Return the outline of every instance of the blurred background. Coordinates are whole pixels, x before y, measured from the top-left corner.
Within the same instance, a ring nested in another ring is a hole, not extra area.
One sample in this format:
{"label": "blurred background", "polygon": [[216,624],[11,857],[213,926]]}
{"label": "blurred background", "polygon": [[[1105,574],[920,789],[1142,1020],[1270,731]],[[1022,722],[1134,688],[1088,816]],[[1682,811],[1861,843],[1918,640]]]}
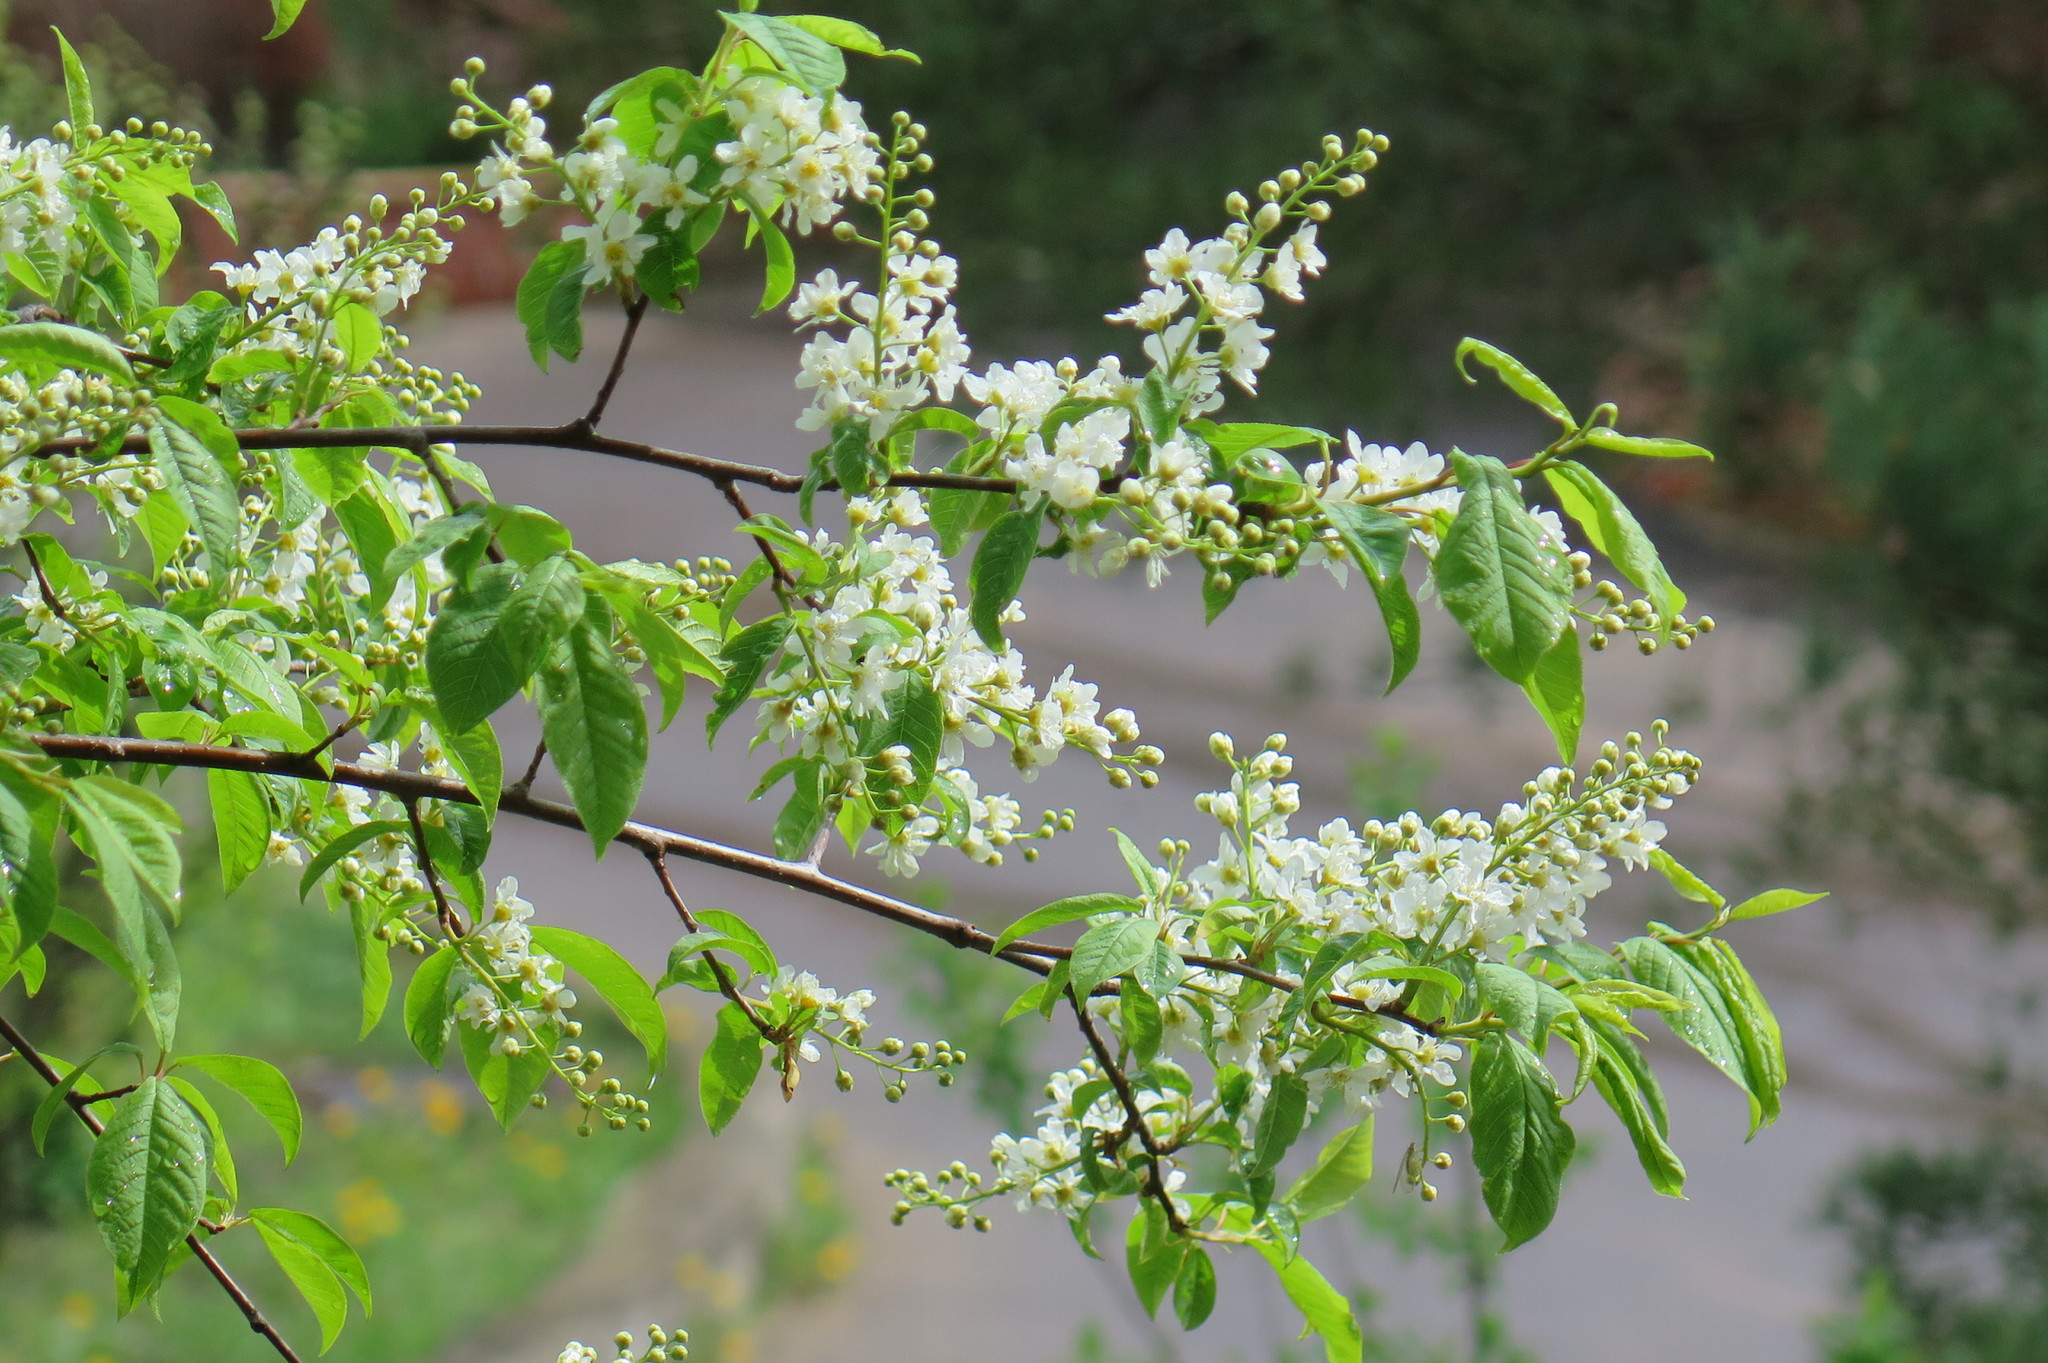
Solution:
{"label": "blurred background", "polygon": [[[1628,429],[1700,440],[1715,465],[1612,470],[1719,631],[1688,657],[1604,657],[1591,672],[1593,735],[1670,718],[1709,776],[1673,819],[1673,850],[1736,893],[1785,882],[1836,894],[1737,942],[1781,1007],[1795,1066],[1783,1123],[1744,1146],[1740,1097],[1680,1047],[1662,1049],[1692,1201],[1653,1198],[1617,1132],[1598,1122],[1555,1229],[1501,1260],[1466,1187],[1427,1209],[1375,1187],[1323,1248],[1386,1359],[1998,1363],[2048,1357],[2048,1056],[2041,1008],[2048,878],[2048,7],[2035,0],[1009,0],[842,0],[833,9],[922,54],[924,64],[859,62],[849,87],[873,115],[907,107],[932,128],[937,234],[963,262],[962,314],[981,356],[1096,354],[1121,342],[1098,318],[1138,289],[1138,254],[1171,225],[1214,231],[1223,196],[1311,153],[1321,133],[1369,124],[1394,140],[1370,191],[1324,230],[1332,268],[1280,325],[1263,397],[1234,413],[1519,455],[1542,438],[1513,404],[1455,383],[1448,356],[1460,335],[1482,335],[1527,360],[1578,407],[1614,400]],[[885,1168],[969,1158],[1028,1107],[1068,1039],[993,1025],[1017,985],[1001,973],[706,874],[692,893],[746,913],[829,983],[883,989],[889,1027],[966,1046],[972,1082],[904,1104],[812,1091],[713,1143],[695,1128],[686,1065],[656,1137],[577,1142],[551,1112],[503,1138],[462,1085],[425,1072],[389,1024],[358,1049],[346,932],[276,878],[191,912],[206,949],[207,1044],[264,1034],[320,1110],[300,1168],[283,1178],[252,1134],[243,1180],[322,1213],[367,1247],[381,1310],[336,1346],[345,1360],[537,1360],[625,1325],[681,1320],[720,1363],[848,1348],[922,1360],[1307,1359],[1254,1275],[1229,1272],[1216,1322],[1184,1339],[1138,1317],[1117,1268],[1083,1262],[1058,1226],[1004,1216],[990,1238],[886,1225]],[[206,127],[246,226],[237,258],[476,156],[446,137],[448,75],[481,52],[500,91],[553,82],[559,133],[591,93],[648,64],[700,61],[716,17],[697,0],[314,0],[292,34],[266,46],[264,0],[22,0],[1,8],[0,121],[29,137],[62,115],[47,25],[78,41],[109,110]],[[1295,731],[1309,816],[1494,805],[1544,762],[1547,740],[1520,700],[1443,643],[1387,702],[1374,613],[1325,583],[1276,593],[1202,631],[1191,579],[1157,593],[1045,575],[1033,582],[1033,656],[1074,660],[1178,759],[1148,800],[1050,780],[1027,796],[1100,809],[1140,839],[1187,831],[1207,731]],[[261,1356],[200,1284],[169,1293],[163,1321],[119,1323],[77,1191],[83,1143],[41,1162],[22,1147],[34,1093],[0,1072],[0,1361],[78,1363]],[[773,318],[751,324],[737,259],[684,320],[653,326],[613,410],[622,426],[693,450],[797,465],[793,344]],[[506,322],[527,239],[475,227],[413,326],[416,356],[483,382],[482,420],[558,420],[595,386],[587,365],[539,379]],[[509,451],[488,466],[501,495],[555,509],[592,553],[720,553],[727,527],[652,475]],[[589,870],[573,841],[534,835],[493,857],[552,917],[603,929],[658,964],[666,931],[634,868]],[[662,741],[645,813],[760,845],[740,754],[703,755],[689,715]],[[1027,875],[989,880],[934,863],[917,892],[987,923],[1119,873],[1084,831]],[[121,1000],[48,989],[28,1017],[60,1053],[91,1049],[121,1024]],[[1680,910],[1635,884],[1602,901],[1600,932]],[[305,961],[328,975],[281,992],[275,964]],[[805,263],[859,269],[812,242]]]}

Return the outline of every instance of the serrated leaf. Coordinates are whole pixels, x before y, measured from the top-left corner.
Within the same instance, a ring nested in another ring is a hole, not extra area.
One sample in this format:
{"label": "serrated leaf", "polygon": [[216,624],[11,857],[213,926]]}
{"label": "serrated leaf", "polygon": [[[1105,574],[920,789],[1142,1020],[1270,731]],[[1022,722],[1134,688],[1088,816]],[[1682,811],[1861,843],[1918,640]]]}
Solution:
{"label": "serrated leaf", "polygon": [[1524,1243],[1545,1229],[1555,1214],[1565,1170],[1575,1152],[1575,1137],[1561,1116],[1561,1096],[1542,1062],[1517,1039],[1490,1032],[1478,1039],[1471,1077],[1473,1160],[1482,1178],[1482,1196],[1505,1237],[1504,1251]]}
{"label": "serrated leaf", "polygon": [[1122,918],[1091,927],[1077,942],[1069,962],[1070,979],[1076,996],[1085,999],[1096,987],[1133,969],[1146,959],[1159,935],[1159,924],[1148,918]]}
{"label": "serrated leaf", "polygon": [[364,844],[378,837],[388,835],[408,836],[410,831],[409,823],[397,820],[381,820],[356,825],[336,835],[316,853],[302,874],[299,889],[300,899],[304,899],[321,877],[339,861]]}
{"label": "serrated leaf", "polygon": [[1751,1136],[1777,1119],[1788,1072],[1780,1027],[1766,999],[1734,951],[1725,941],[1713,939],[1674,949],[1716,986],[1742,1050],[1747,1086],[1753,1100]]}
{"label": "serrated leaf", "polygon": [[724,723],[752,694],[787,639],[792,624],[786,615],[775,615],[747,627],[727,642],[721,654],[721,661],[726,670],[725,679],[715,694],[711,711],[707,718],[707,738],[713,741]]}
{"label": "serrated leaf", "polygon": [[600,859],[632,814],[644,779],[648,748],[647,719],[638,690],[612,646],[611,612],[601,599],[591,598],[582,620],[558,645],[550,663],[538,673],[538,704],[549,753]]}
{"label": "serrated leaf", "polygon": [[[89,1094],[101,1091],[101,1086],[86,1073],[91,1066],[109,1054],[118,1053],[140,1056],[141,1052],[132,1042],[116,1041],[101,1048],[75,1067],[69,1068],[59,1082],[51,1086],[38,1104],[32,1116],[30,1130],[32,1145],[38,1155],[43,1155],[48,1132],[56,1117],[67,1105],[67,1095],[74,1091]],[[45,1059],[60,1067],[64,1064],[45,1054]]]}
{"label": "serrated leaf", "polygon": [[1045,512],[1043,502],[1028,510],[1013,510],[1002,515],[984,536],[970,568],[969,581],[971,595],[970,616],[981,639],[992,650],[1001,653],[1005,647],[1001,617],[1018,595],[1036,552]]}
{"label": "serrated leaf", "polygon": [[1752,1136],[1763,1123],[1763,1106],[1751,1085],[1742,1037],[1717,984],[1686,957],[1670,946],[1649,937],[1635,937],[1620,944],[1634,977],[1640,982],[1680,1000],[1682,1008],[1662,1014],[1671,1029],[1750,1096]]}
{"label": "serrated leaf", "polygon": [[708,1046],[699,1070],[699,1099],[707,1125],[714,1135],[722,1132],[738,1112],[757,1077],[764,1057],[762,1036],[738,1005],[728,1003],[718,1011],[714,1035]]}
{"label": "serrated leaf", "polygon": [[641,1044],[649,1061],[649,1084],[666,1068],[667,1024],[653,988],[617,950],[602,941],[560,927],[540,925],[531,929],[534,942],[589,983],[630,1034]]}
{"label": "serrated leaf", "polygon": [[1404,518],[1376,507],[1338,500],[1325,500],[1321,505],[1330,526],[1335,529],[1354,562],[1375,581],[1401,574],[1410,543],[1410,525]]}
{"label": "serrated leaf", "polygon": [[467,730],[483,722],[521,690],[540,656],[502,624],[514,591],[514,566],[496,563],[477,571],[467,590],[458,588],[445,598],[429,634],[425,657],[427,674],[438,708],[452,729]]}
{"label": "serrated leaf", "polygon": [[546,371],[550,350],[573,362],[582,352],[581,313],[585,256],[582,242],[555,241],[540,249],[516,290],[516,313],[524,327],[529,350],[536,364]]}
{"label": "serrated leaf", "polygon": [[1139,1066],[1149,1064],[1158,1052],[1163,1036],[1163,1019],[1157,1002],[1136,979],[1124,979],[1120,990],[1119,1017],[1123,1040],[1129,1048],[1132,1061]]}
{"label": "serrated leaf", "polygon": [[810,95],[820,97],[842,84],[846,74],[844,59],[831,41],[785,18],[755,13],[720,12],[721,17],[760,47]]}
{"label": "serrated leaf", "polygon": [[1246,1168],[1248,1177],[1273,1173],[1300,1134],[1307,1116],[1308,1091],[1306,1081],[1296,1074],[1282,1073],[1273,1076],[1268,1094],[1254,1131],[1253,1156]]}
{"label": "serrated leaf", "polygon": [[1362,1363],[1363,1337],[1348,1300],[1306,1258],[1289,1254],[1282,1247],[1262,1241],[1254,1241],[1251,1246],[1272,1265],[1288,1298],[1303,1317],[1309,1330],[1322,1337],[1326,1363]]}
{"label": "serrated leaf", "polygon": [[1568,620],[1553,646],[1542,655],[1530,677],[1523,683],[1524,691],[1554,737],[1561,762],[1569,767],[1576,759],[1576,748],[1583,728],[1586,706],[1579,635],[1576,626]]}
{"label": "serrated leaf", "polygon": [[160,420],[149,427],[149,439],[154,465],[163,476],[165,487],[189,524],[193,527],[219,573],[240,563],[240,513],[234,485],[201,436],[179,420],[205,409],[169,395],[158,395]]}
{"label": "serrated leaf", "polygon": [[822,15],[783,15],[786,22],[812,33],[837,47],[867,55],[904,59],[916,64],[921,63],[917,55],[907,50],[887,48],[875,33],[861,25],[848,20]]}
{"label": "serrated leaf", "polygon": [[1653,1189],[1663,1195],[1682,1199],[1685,1176],[1684,1166],[1667,1141],[1656,1115],[1651,1110],[1626,1063],[1603,1049],[1594,1061],[1593,1084],[1628,1132],[1642,1168]]}
{"label": "serrated leaf", "polygon": [[132,1300],[148,1296],[162,1277],[174,1248],[194,1229],[204,1204],[210,1159],[210,1142],[204,1125],[181,1096],[162,1079],[150,1074],[117,1104],[102,1133],[95,1139],[87,1166],[88,1197],[100,1230]]}
{"label": "serrated leaf", "polygon": [[357,1253],[341,1236],[316,1217],[284,1208],[261,1208],[249,1213],[267,1249],[313,1310],[323,1333],[322,1353],[329,1349],[345,1325],[347,1312],[346,1287],[356,1293],[367,1316],[370,1311],[367,1277]]}
{"label": "serrated leaf", "polygon": [[1580,526],[1592,548],[1608,559],[1631,582],[1644,592],[1667,620],[1685,608],[1686,596],[1672,580],[1648,535],[1623,502],[1587,468],[1572,461],[1559,461],[1544,468],[1545,477],[1564,512]]}
{"label": "serrated leaf", "polygon": [[351,924],[358,965],[362,1022],[359,1039],[367,1037],[375,1028],[388,1004],[392,981],[389,945],[376,937],[376,930],[381,924],[381,907],[368,896],[350,902]]}
{"label": "serrated leaf", "polygon": [[1499,460],[1451,451],[1463,495],[1458,514],[1443,538],[1433,571],[1445,606],[1471,638],[1480,656],[1500,674],[1517,683],[1527,680],[1567,626],[1571,572],[1560,556],[1543,547],[1541,525],[1526,511],[1516,481]]}
{"label": "serrated leaf", "polygon": [[285,1075],[273,1064],[255,1057],[221,1054],[203,1054],[180,1057],[178,1066],[199,1071],[244,1098],[273,1128],[283,1146],[287,1164],[296,1158],[303,1130],[303,1116],[298,1099]]}
{"label": "serrated leaf", "polygon": [[1482,960],[1476,967],[1481,1007],[1497,1016],[1511,1028],[1533,1039],[1537,1025],[1539,1002],[1537,983],[1527,972],[1511,966]]}
{"label": "serrated leaf", "polygon": [[28,322],[0,326],[0,362],[51,364],[76,370],[92,370],[132,381],[135,377],[130,363],[119,347],[96,332],[58,322]]}

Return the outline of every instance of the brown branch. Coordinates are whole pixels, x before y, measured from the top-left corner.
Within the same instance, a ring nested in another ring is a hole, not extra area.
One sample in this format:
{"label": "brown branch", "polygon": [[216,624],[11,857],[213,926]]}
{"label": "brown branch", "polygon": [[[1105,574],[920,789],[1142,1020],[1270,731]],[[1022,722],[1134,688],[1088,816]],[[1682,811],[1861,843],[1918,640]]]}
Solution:
{"label": "brown branch", "polygon": [[44,601],[56,617],[68,621],[69,615],[46,573],[32,542],[24,538],[21,543]]}
{"label": "brown branch", "polygon": [[[989,954],[1042,975],[1051,970],[1050,962],[1070,958],[1073,948],[1020,940],[993,952],[998,937],[960,918],[936,913],[830,875],[805,862],[792,862],[648,824],[627,822],[614,840],[647,854],[658,851],[734,871],[817,896],[938,938],[956,948]],[[131,738],[32,733],[23,735],[49,755],[68,759],[246,771],[378,791],[405,800],[432,799],[475,805],[481,801],[460,782],[414,772],[335,761],[331,772],[297,753]],[[573,807],[509,788],[501,794],[499,810],[579,832],[585,826]],[[1188,954],[1181,958],[1194,968],[1238,975],[1291,993],[1299,982],[1238,960]],[[1331,994],[1329,1003],[1400,1020],[1428,1034],[1431,1025],[1395,1010],[1369,1008],[1354,999]],[[1105,996],[1116,992],[1112,983],[1100,990]]]}
{"label": "brown branch", "polygon": [[404,800],[407,815],[413,835],[418,861],[436,906],[437,916],[443,931],[452,939],[467,936],[447,898],[434,863],[418,808],[418,798]]}
{"label": "brown branch", "polygon": [[[610,456],[690,473],[715,481],[723,480],[756,485],[775,492],[794,493],[802,488],[804,476],[773,468],[685,452],[585,431],[575,422],[564,425],[524,426],[459,425],[346,428],[245,429],[233,432],[241,449],[386,447],[423,453],[430,444],[568,449]],[[1015,480],[933,471],[910,471],[894,474],[885,481],[889,486],[1012,493],[1019,489]],[[61,437],[37,448],[35,455],[98,448],[98,442],[79,437]],[[139,454],[149,451],[146,437],[134,436],[121,443],[120,452]],[[826,481],[820,489],[837,490],[837,481]]]}
{"label": "brown branch", "polygon": [[[725,964],[713,951],[707,949],[701,952],[718,985],[720,993],[741,1009],[762,1036],[772,1043],[780,1044],[783,1039],[759,1014],[751,1001],[743,996]],[[660,882],[663,889],[687,931],[693,933],[701,930],[698,921],[688,908],[668,869],[665,850],[660,849],[643,849]]]}
{"label": "brown branch", "polygon": [[626,308],[626,320],[623,332],[609,367],[591,407],[575,425],[586,434],[595,431],[605,412],[623,373],[629,353],[650,300],[648,294],[640,293]]}
{"label": "brown branch", "polygon": [[547,745],[543,738],[537,745],[524,774],[504,792],[508,794],[514,793],[522,795],[529,791],[539,772],[541,764],[547,754]]}
{"label": "brown branch", "polygon": [[[440,490],[451,515],[465,505],[444,462],[430,444],[422,444],[415,450]],[[499,544],[494,530],[486,546],[486,555],[492,563],[505,563],[506,557]]]}
{"label": "brown branch", "polygon": [[[795,591],[797,584],[771,543],[763,535],[755,534],[750,536],[765,559],[781,590]],[[716,483],[728,503],[743,522],[751,519],[753,514],[735,483],[729,478]]]}
{"label": "brown branch", "polygon": [[[252,1331],[263,1337],[286,1363],[302,1363],[301,1359],[281,1333],[267,1319],[254,1301],[195,1234],[187,1234],[185,1242],[195,1258],[204,1266],[240,1310]],[[0,1035],[52,1088],[61,1085],[65,1080],[46,1059],[4,1016],[0,1016]],[[73,1104],[71,1109],[80,1121],[97,1137],[105,1130],[104,1124],[85,1107]]]}
{"label": "brown branch", "polygon": [[1165,1185],[1163,1167],[1166,1157],[1150,1131],[1129,1080],[1108,1049],[1088,1015],[1084,1004],[1069,991],[1068,998],[1080,1028],[1100,1066],[1111,1083],[1128,1117],[1126,1136],[1135,1134],[1149,1157],[1148,1191],[1161,1206],[1171,1230],[1177,1235],[1186,1235],[1189,1229]]}

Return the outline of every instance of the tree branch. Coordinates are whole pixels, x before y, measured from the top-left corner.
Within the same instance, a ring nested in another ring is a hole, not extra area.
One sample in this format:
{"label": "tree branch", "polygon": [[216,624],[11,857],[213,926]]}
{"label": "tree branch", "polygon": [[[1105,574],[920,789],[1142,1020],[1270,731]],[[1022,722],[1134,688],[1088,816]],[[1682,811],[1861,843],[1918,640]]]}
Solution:
{"label": "tree branch", "polygon": [[[302,1363],[300,1357],[276,1328],[266,1318],[253,1300],[195,1234],[188,1234],[184,1241],[195,1257],[215,1279],[241,1311],[251,1330],[264,1338],[286,1363]],[[41,1054],[4,1016],[0,1016],[0,1035],[52,1088],[61,1085],[64,1080]],[[104,1124],[85,1107],[73,1104],[70,1109],[96,1137],[104,1131]]]}
{"label": "tree branch", "polygon": [[1100,1066],[1111,1083],[1128,1117],[1126,1134],[1136,1134],[1150,1160],[1147,1190],[1161,1206],[1171,1230],[1177,1235],[1187,1235],[1188,1228],[1165,1185],[1163,1166],[1166,1157],[1149,1129],[1128,1078],[1108,1049],[1088,1015],[1084,1004],[1069,991],[1068,998],[1080,1028]]}
{"label": "tree branch", "polygon": [[605,412],[623,373],[629,353],[650,300],[648,294],[640,293],[626,308],[626,320],[623,332],[607,373],[604,378],[591,407],[576,425],[585,433],[594,432]]}
{"label": "tree branch", "polygon": [[[993,955],[1044,976],[1052,961],[1070,958],[1072,947],[1017,941],[994,953],[997,936],[959,918],[933,912],[830,875],[807,863],[787,861],[644,823],[628,822],[614,839],[648,855],[661,852],[728,869],[830,900],[937,938],[958,949]],[[335,761],[331,772],[301,754],[158,740],[66,734],[24,734],[52,757],[97,762],[118,762],[243,771],[374,790],[405,800],[434,799],[474,805],[481,801],[460,782],[408,771]],[[499,810],[579,832],[585,828],[574,807],[509,788],[501,793]],[[1181,959],[1193,968],[1238,975],[1291,993],[1300,983],[1239,960],[1184,953]],[[1431,1024],[1395,1009],[1373,1009],[1352,998],[1332,994],[1329,1004],[1399,1020],[1427,1034],[1435,1034]],[[1112,982],[1099,990],[1105,997],[1116,992]]]}
{"label": "tree branch", "polygon": [[[741,1009],[762,1036],[772,1043],[779,1044],[783,1040],[768,1023],[762,1019],[751,1001],[743,996],[725,964],[713,951],[707,949],[701,952],[718,985],[720,993]],[[694,933],[701,930],[698,921],[688,908],[668,869],[665,851],[660,849],[643,849],[665,892],[687,931]]]}

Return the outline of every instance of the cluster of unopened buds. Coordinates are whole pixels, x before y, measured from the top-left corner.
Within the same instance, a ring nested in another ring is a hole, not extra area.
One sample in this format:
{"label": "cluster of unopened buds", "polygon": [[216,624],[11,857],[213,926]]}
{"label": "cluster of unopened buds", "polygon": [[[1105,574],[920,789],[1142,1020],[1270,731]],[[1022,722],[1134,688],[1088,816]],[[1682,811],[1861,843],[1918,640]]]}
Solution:
{"label": "cluster of unopened buds", "polygon": [[[884,1038],[872,1053],[862,1052],[875,1066],[884,1079],[884,1097],[891,1102],[898,1102],[906,1095],[909,1079],[921,1074],[931,1074],[939,1087],[950,1087],[955,1081],[953,1067],[966,1062],[967,1052],[953,1048],[944,1038],[928,1044],[922,1041],[907,1044],[897,1037]],[[839,1080],[841,1089],[851,1089],[852,1076],[842,1071]]]}
{"label": "cluster of unopened buds", "polygon": [[[637,1352],[638,1340],[632,1332],[622,1331],[614,1336],[613,1343],[617,1350],[614,1363],[678,1363],[689,1356],[687,1331],[677,1327],[665,1329],[658,1325],[650,1325],[647,1330],[648,1343],[645,1350]],[[600,1363],[601,1356],[597,1350],[578,1341],[572,1341],[559,1353],[556,1363]]]}
{"label": "cluster of unopened buds", "polygon": [[[1717,625],[1711,614],[1688,619],[1681,611],[1667,617],[1645,598],[1629,599],[1625,591],[1610,579],[1591,584],[1599,603],[1598,614],[1586,613],[1596,628],[1587,641],[1593,651],[1605,650],[1611,638],[1627,633],[1635,637],[1639,651],[1646,656],[1656,653],[1667,634],[1672,647],[1682,651],[1689,649],[1700,635],[1711,633]],[[1573,565],[1580,575],[1589,577],[1583,564],[1591,561],[1583,552],[1572,555]]]}
{"label": "cluster of unopened buds", "polygon": [[902,1194],[891,1210],[891,1224],[902,1225],[913,1212],[922,1207],[943,1208],[942,1219],[955,1230],[972,1225],[976,1231],[986,1232],[992,1229],[992,1220],[977,1209],[982,1201],[1009,1191],[1006,1180],[987,1186],[983,1175],[957,1160],[934,1176],[899,1168],[885,1176],[884,1185]]}

